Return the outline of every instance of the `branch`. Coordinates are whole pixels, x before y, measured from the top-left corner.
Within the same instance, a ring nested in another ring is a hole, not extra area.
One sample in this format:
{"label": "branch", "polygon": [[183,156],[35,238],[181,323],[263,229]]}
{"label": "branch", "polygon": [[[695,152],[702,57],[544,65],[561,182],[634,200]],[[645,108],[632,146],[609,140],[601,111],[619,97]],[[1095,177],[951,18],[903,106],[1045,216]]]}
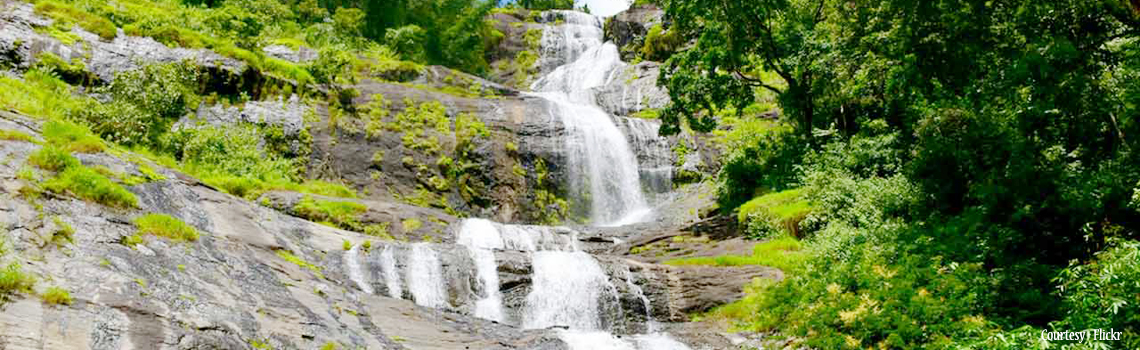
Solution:
{"label": "branch", "polygon": [[782,94],[782,90],[776,87],[764,83],[761,79],[757,79],[749,77],[737,70],[733,72],[733,76],[739,80],[743,81],[747,84],[751,86],[761,87],[769,90],[777,94]]}

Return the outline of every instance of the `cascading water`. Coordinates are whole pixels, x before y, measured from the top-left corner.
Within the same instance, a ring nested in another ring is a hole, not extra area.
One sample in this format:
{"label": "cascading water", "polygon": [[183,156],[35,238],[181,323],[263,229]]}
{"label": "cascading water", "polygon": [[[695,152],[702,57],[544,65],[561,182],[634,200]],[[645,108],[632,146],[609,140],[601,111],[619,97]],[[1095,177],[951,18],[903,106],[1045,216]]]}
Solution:
{"label": "cascading water", "polygon": [[533,273],[533,289],[527,297],[525,319],[523,324],[524,328],[546,328],[554,326],[562,326],[577,330],[602,330],[599,312],[603,295],[612,289],[608,278],[596,261],[588,254],[581,252],[551,252],[534,252],[532,265]]}
{"label": "cascading water", "polygon": [[637,160],[625,136],[613,121],[612,117],[596,105],[593,88],[604,85],[624,65],[614,44],[602,42],[601,20],[597,17],[574,11],[549,11],[545,16],[556,16],[564,20],[563,24],[548,26],[544,32],[542,58],[544,69],[552,62],[563,63],[537,80],[531,87],[535,95],[547,100],[548,113],[562,121],[566,131],[566,150],[572,191],[579,200],[589,199],[591,221],[597,225],[617,226],[642,221],[651,214],[641,189]]}
{"label": "cascading water", "polygon": [[352,248],[344,253],[344,263],[350,279],[352,281],[363,291],[368,294],[373,294],[374,292],[371,284],[365,281],[364,274],[359,259],[359,246],[355,245],[351,247]]}
{"label": "cascading water", "polygon": [[462,223],[457,239],[457,243],[467,247],[470,252],[475,263],[476,271],[482,285],[483,295],[476,303],[475,316],[486,319],[503,322],[502,297],[499,290],[499,278],[493,249],[504,249],[504,243],[499,231],[492,222],[482,219],[469,219]]}
{"label": "cascading water", "polygon": [[379,257],[380,268],[382,271],[384,278],[388,296],[394,298],[402,298],[403,293],[400,280],[400,275],[397,267],[393,246],[386,246],[381,253]]}
{"label": "cascading water", "polygon": [[436,252],[426,243],[418,243],[412,245],[408,259],[408,265],[406,280],[408,284],[408,288],[416,304],[428,307],[438,308],[446,306],[445,288],[440,260]]}

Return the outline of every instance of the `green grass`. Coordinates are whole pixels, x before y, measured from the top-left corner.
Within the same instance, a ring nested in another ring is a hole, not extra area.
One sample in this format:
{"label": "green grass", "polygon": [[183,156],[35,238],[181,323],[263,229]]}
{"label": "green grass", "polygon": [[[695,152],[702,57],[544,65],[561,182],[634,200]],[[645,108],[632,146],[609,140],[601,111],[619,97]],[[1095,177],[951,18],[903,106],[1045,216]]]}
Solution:
{"label": "green grass", "polygon": [[304,196],[293,208],[294,213],[299,216],[308,220],[321,223],[327,223],[331,224],[330,226],[356,231],[362,231],[363,227],[358,220],[358,216],[367,211],[368,207],[359,203],[347,201],[334,201],[319,199],[315,199],[309,196]]}
{"label": "green grass", "polygon": [[738,221],[748,227],[751,232],[755,225],[767,226],[777,231],[784,231],[798,236],[799,230],[798,225],[813,209],[811,203],[803,198],[803,189],[792,189],[779,192],[770,193],[753,199],[741,205],[738,211]]}
{"label": "green grass", "polygon": [[86,99],[74,97],[69,92],[73,89],[62,81],[57,74],[35,69],[25,72],[24,81],[0,75],[0,109],[5,109],[43,120],[61,120],[74,111],[83,108],[87,103]]}
{"label": "green grass", "polygon": [[67,290],[57,286],[53,286],[46,289],[44,293],[41,296],[42,301],[46,304],[51,305],[72,305],[73,299]]}
{"label": "green grass", "polygon": [[26,133],[15,130],[0,129],[0,140],[13,141],[19,141],[32,143],[36,143],[35,138],[30,135]]}
{"label": "green grass", "polygon": [[19,293],[32,293],[32,289],[36,282],[36,278],[25,272],[18,263],[12,262],[4,268],[0,269],[0,302],[5,301],[11,295]]}
{"label": "green grass", "polygon": [[44,188],[55,193],[69,193],[82,199],[118,208],[132,208],[137,206],[137,197],[133,194],[111,180],[89,168],[82,166],[73,166],[64,170],[55,177],[48,180],[44,183]]}
{"label": "green grass", "polygon": [[169,215],[157,213],[152,213],[136,218],[133,223],[138,227],[137,235],[152,235],[167,238],[176,241],[196,241],[199,237],[199,232],[193,227],[180,220]]}
{"label": "green grass", "polygon": [[645,119],[659,119],[660,115],[660,110],[656,109],[646,109],[630,114],[630,117]]}
{"label": "green grass", "polygon": [[46,16],[58,21],[77,24],[86,30],[96,34],[105,40],[110,40],[116,37],[117,31],[115,25],[107,19],[89,12],[78,9],[68,4],[48,0],[48,1],[41,0],[35,4],[35,13]]}
{"label": "green grass", "polygon": [[280,249],[275,252],[279,257],[298,266],[309,270],[315,274],[319,279],[324,279],[324,275],[319,267],[308,262],[295,255],[289,251],[282,249]]}
{"label": "green grass", "polygon": [[84,153],[93,153],[102,152],[106,147],[103,140],[90,131],[87,127],[67,121],[57,120],[52,120],[44,123],[42,133],[45,140],[50,144],[61,147],[71,152]]}
{"label": "green grass", "polygon": [[50,171],[61,171],[69,168],[82,166],[78,160],[65,150],[52,146],[46,146],[29,156],[28,162],[38,168]]}
{"label": "green grass", "polygon": [[668,260],[664,264],[680,266],[694,265],[709,266],[736,266],[755,265],[775,267],[785,271],[795,271],[798,267],[807,257],[807,253],[802,251],[803,246],[800,241],[792,237],[786,236],[755,244],[752,256],[726,255],[711,257],[697,257]]}

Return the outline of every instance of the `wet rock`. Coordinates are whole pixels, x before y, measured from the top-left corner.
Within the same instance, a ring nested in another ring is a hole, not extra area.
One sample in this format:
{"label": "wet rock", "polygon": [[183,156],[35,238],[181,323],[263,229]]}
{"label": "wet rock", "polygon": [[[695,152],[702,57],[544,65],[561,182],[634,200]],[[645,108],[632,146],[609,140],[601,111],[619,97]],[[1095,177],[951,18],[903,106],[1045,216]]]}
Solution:
{"label": "wet rock", "polygon": [[[404,204],[381,201],[350,199],[298,193],[290,191],[273,191],[263,194],[258,201],[267,206],[292,215],[299,215],[296,209],[298,203],[305,197],[325,201],[358,203],[367,207],[366,211],[360,214],[356,218],[360,226],[380,225],[389,236],[376,237],[380,239],[396,239],[415,242],[430,240],[451,240],[447,227],[456,221],[455,217],[437,210]],[[409,220],[415,220],[420,222],[420,227],[407,231],[404,222]]]}
{"label": "wet rock", "polygon": [[594,89],[597,104],[612,115],[627,116],[645,110],[664,108],[669,102],[669,96],[666,89],[657,86],[657,82],[660,71],[660,64],[656,62],[646,61],[626,66],[614,74],[605,85]]}

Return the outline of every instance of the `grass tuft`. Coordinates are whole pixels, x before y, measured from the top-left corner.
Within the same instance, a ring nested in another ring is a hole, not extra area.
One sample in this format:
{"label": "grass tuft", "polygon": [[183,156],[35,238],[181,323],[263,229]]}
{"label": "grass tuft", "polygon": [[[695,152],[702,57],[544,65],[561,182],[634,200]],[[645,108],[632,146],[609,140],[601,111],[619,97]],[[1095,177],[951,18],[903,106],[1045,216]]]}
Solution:
{"label": "grass tuft", "polygon": [[807,253],[802,252],[802,242],[792,237],[784,236],[754,245],[752,256],[726,255],[711,257],[698,257],[674,259],[665,262],[665,264],[679,266],[697,265],[706,266],[736,266],[755,265],[775,267],[785,271],[795,271],[807,257]]}
{"label": "grass tuft", "polygon": [[42,301],[46,304],[51,305],[72,305],[73,299],[67,290],[57,286],[53,286],[46,289],[44,293],[41,296]]}
{"label": "grass tuft", "polygon": [[194,241],[199,238],[199,234],[196,229],[180,220],[169,215],[157,213],[151,213],[135,219],[134,223],[138,228],[138,235],[151,235],[163,237],[176,241]]}
{"label": "grass tuft", "polygon": [[54,193],[69,193],[83,199],[113,207],[122,208],[132,208],[137,206],[138,201],[136,196],[105,176],[89,168],[82,166],[72,166],[67,168],[55,177],[48,180],[44,183],[44,188]]}
{"label": "grass tuft", "polygon": [[6,267],[0,270],[0,303],[6,300],[12,295],[18,293],[31,293],[37,279],[24,271],[18,263],[13,262]]}

